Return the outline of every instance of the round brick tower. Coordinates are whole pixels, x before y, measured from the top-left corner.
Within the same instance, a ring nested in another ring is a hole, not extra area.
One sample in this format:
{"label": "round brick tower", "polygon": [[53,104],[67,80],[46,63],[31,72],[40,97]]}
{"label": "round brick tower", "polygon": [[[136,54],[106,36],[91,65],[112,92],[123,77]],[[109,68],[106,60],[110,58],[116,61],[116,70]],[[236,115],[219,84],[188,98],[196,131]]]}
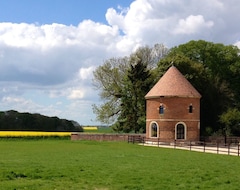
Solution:
{"label": "round brick tower", "polygon": [[146,138],[158,138],[162,141],[198,141],[200,137],[200,101],[201,95],[180,72],[175,66],[171,66],[167,71],[146,95],[145,97],[146,101]]}

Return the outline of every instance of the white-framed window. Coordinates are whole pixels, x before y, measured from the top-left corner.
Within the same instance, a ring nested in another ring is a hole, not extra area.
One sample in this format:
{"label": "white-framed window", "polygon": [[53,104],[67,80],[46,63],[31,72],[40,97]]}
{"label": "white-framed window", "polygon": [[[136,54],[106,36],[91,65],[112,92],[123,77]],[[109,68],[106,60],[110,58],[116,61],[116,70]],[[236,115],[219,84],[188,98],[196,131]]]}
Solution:
{"label": "white-framed window", "polygon": [[184,122],[180,122],[176,124],[175,129],[175,139],[179,140],[177,139],[184,139],[182,140],[186,139],[187,128],[185,123]]}
{"label": "white-framed window", "polygon": [[157,123],[158,122],[151,122],[150,125],[150,129],[149,127],[150,131],[150,137],[158,137],[159,135],[159,127]]}

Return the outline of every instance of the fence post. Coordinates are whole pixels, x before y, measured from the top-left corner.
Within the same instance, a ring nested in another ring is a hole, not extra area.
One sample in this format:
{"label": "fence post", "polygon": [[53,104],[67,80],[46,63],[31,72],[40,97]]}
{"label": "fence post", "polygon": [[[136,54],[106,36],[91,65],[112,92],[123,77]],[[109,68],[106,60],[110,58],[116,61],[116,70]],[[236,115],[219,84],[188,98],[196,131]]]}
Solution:
{"label": "fence post", "polygon": [[238,144],[238,157],[239,155],[239,142]]}
{"label": "fence post", "polygon": [[205,143],[205,138],[203,144],[204,148],[204,152],[205,152],[205,148],[206,144]]}
{"label": "fence post", "polygon": [[228,145],[228,156],[230,153],[230,142]]}
{"label": "fence post", "polygon": [[191,140],[190,142],[190,152],[191,150]]}
{"label": "fence post", "polygon": [[176,139],[174,142],[174,149],[176,149]]}
{"label": "fence post", "polygon": [[158,139],[158,148],[159,146],[159,137]]}
{"label": "fence post", "polygon": [[217,142],[217,155],[219,152],[219,142]]}

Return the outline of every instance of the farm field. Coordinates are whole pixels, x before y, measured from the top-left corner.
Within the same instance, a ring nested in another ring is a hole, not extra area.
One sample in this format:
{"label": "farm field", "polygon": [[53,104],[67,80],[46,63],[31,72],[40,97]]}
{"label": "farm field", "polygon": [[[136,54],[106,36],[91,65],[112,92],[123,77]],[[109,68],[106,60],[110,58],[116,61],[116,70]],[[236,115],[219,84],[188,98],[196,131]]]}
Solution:
{"label": "farm field", "polygon": [[84,141],[71,141],[67,139],[22,139],[0,138],[0,148],[1,152],[0,157],[0,189],[9,190],[18,189],[48,189],[64,190],[68,189],[113,190],[118,190],[127,189],[134,190],[185,189],[215,189],[219,190],[228,189],[235,190],[239,189],[240,174],[240,161],[239,157],[186,151],[152,147],[146,147],[124,142],[106,142]]}
{"label": "farm field", "polygon": [[113,130],[109,127],[83,127],[84,132],[87,133],[113,133]]}
{"label": "farm field", "polygon": [[3,137],[69,137],[71,136],[71,132],[48,132],[32,131],[0,131],[0,138]]}

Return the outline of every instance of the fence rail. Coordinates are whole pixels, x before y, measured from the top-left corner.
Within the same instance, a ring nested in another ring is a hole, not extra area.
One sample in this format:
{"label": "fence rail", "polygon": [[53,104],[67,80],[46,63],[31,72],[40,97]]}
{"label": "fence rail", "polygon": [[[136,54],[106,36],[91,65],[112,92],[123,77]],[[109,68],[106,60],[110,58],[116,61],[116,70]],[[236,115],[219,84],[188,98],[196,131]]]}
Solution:
{"label": "fence rail", "polygon": [[222,154],[240,156],[240,144],[236,141],[230,141],[226,144],[219,141],[205,142],[207,141],[180,141],[164,142],[159,138],[148,138],[141,136],[128,136],[128,143],[136,143],[141,144],[147,146],[154,146],[161,147],[178,149],[182,149],[192,151],[206,152],[211,153]]}
{"label": "fence rail", "polygon": [[132,144],[137,143],[144,143],[144,141],[145,137],[141,135],[129,135],[128,138],[128,143],[134,143]]}

